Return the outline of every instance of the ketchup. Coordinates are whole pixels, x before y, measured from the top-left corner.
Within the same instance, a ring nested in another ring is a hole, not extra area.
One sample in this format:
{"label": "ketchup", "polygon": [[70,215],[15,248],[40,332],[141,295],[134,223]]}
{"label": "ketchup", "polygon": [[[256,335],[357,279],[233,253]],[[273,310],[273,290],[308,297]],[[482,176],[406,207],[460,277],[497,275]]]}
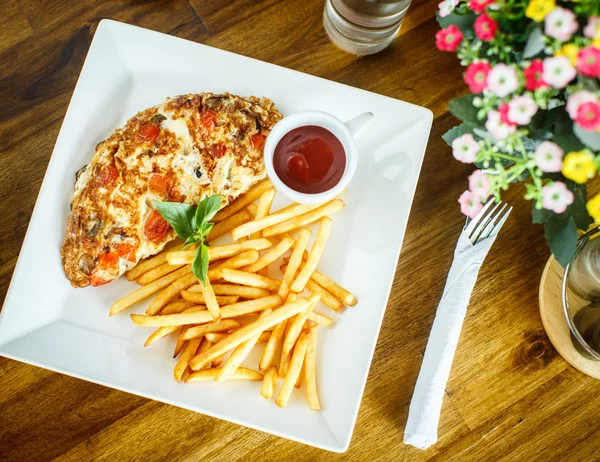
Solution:
{"label": "ketchup", "polygon": [[274,168],[277,175],[287,186],[299,192],[311,194],[325,192],[337,185],[342,177],[346,166],[346,155],[341,142],[335,135],[325,128],[318,126],[303,126],[292,130],[281,138],[275,149],[273,157]]}

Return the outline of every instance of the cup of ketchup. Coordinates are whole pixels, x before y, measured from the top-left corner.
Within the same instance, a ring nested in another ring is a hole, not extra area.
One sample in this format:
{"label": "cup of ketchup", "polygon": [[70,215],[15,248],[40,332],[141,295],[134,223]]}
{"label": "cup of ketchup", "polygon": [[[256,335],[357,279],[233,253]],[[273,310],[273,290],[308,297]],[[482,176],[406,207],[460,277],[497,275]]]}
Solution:
{"label": "cup of ketchup", "polygon": [[320,203],[328,201],[340,194],[347,186],[356,171],[358,153],[354,137],[373,118],[373,113],[365,113],[345,123],[334,116],[320,111],[304,111],[289,115],[276,124],[267,138],[264,150],[264,159],[267,172],[276,189],[282,192],[295,202],[304,203]]}

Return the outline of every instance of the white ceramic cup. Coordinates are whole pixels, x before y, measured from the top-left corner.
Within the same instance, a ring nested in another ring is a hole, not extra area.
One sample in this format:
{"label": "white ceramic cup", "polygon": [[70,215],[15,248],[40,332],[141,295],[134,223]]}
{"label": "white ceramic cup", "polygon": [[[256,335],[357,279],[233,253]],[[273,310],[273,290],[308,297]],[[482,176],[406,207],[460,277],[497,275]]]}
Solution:
{"label": "white ceramic cup", "polygon": [[[308,204],[323,203],[335,198],[347,187],[356,171],[358,160],[358,152],[354,137],[369,123],[373,116],[370,112],[362,114],[345,123],[332,115],[321,111],[302,111],[286,116],[276,124],[267,138],[264,149],[264,161],[268,175],[276,189],[284,194],[295,202]],[[278,176],[274,169],[273,158],[275,149],[282,137],[294,129],[303,126],[319,126],[328,130],[339,139],[344,149],[346,160],[345,170],[338,184],[326,191],[319,193],[302,193],[287,186]]]}

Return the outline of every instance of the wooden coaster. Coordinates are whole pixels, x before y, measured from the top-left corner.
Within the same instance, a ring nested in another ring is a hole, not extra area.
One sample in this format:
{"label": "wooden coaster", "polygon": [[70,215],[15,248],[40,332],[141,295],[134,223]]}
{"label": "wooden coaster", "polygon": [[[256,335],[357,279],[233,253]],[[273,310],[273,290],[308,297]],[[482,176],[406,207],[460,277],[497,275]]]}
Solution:
{"label": "wooden coaster", "polygon": [[[596,379],[600,379],[600,361],[589,360],[581,355],[573,344],[570,331],[564,313],[561,300],[562,279],[565,269],[551,256],[546,265],[540,282],[539,297],[540,313],[544,328],[553,345],[559,353],[567,362],[580,371]],[[569,292],[569,305],[576,309],[586,306],[591,302]]]}

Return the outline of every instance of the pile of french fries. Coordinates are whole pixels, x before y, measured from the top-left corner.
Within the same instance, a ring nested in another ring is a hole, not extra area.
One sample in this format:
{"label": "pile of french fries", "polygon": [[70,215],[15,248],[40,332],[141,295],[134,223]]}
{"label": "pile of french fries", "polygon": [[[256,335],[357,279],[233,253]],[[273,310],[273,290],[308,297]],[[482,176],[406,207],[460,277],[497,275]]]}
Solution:
{"label": "pile of french fries", "polygon": [[[327,308],[340,312],[345,305],[354,306],[358,300],[350,292],[316,269],[330,233],[332,222],[330,215],[344,208],[344,202],[338,198],[321,205],[293,204],[275,212],[270,212],[276,192],[268,179],[257,184],[245,194],[217,213],[213,220],[215,224],[208,237],[209,242],[229,233],[233,243],[209,246],[209,267],[206,284],[202,284],[191,271],[195,250],[184,249],[183,243],[177,241],[157,255],[144,261],[126,273],[126,279],[141,284],[139,288],[113,304],[109,315],[114,315],[149,297],[155,296],[144,314],[130,314],[136,325],[158,328],[145,341],[145,347],[171,334],[176,335],[174,378],[178,381],[193,382],[212,380],[219,382],[236,379],[262,381],[261,395],[268,400],[275,394],[278,379],[284,380],[275,398],[278,406],[285,407],[294,388],[300,386],[303,376],[310,409],[320,409],[316,378],[316,351],[318,326],[331,326],[333,319],[314,310],[320,300]],[[259,343],[266,343],[257,371],[240,366],[252,349]],[[282,260],[282,278],[271,277],[268,267],[278,260]],[[318,228],[311,250],[306,249],[312,232],[306,226],[318,222]]]}

